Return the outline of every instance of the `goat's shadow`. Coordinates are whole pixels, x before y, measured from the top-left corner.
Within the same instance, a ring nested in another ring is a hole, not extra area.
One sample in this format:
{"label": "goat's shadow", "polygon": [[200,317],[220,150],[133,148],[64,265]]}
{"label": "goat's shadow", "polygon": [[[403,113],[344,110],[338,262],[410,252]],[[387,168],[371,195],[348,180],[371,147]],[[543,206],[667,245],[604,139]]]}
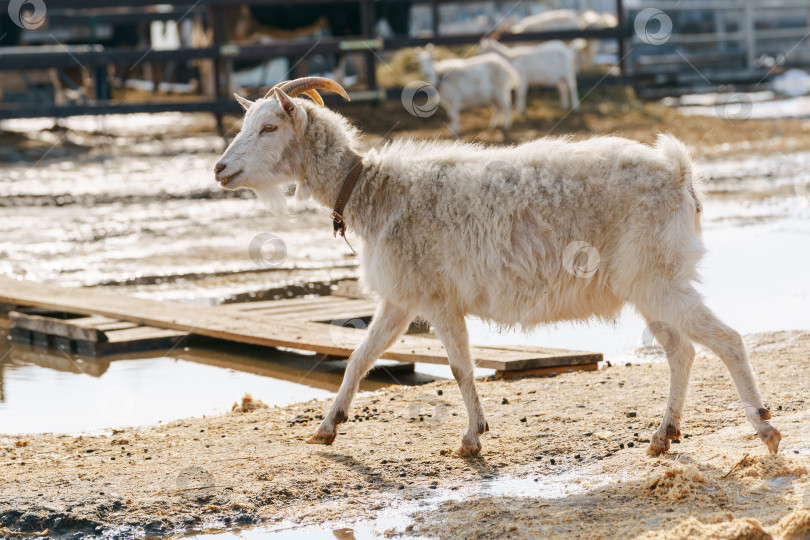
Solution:
{"label": "goat's shadow", "polygon": [[[353,456],[333,451],[320,451],[319,455],[366,477],[367,482],[381,489],[393,491],[399,490],[400,482],[386,481],[381,472],[360,461]],[[480,455],[472,456],[459,456],[454,453],[452,459],[458,460],[468,466],[478,475],[481,480],[492,480],[499,476],[497,469],[489,465],[485,457]]]}
{"label": "goat's shadow", "polygon": [[482,480],[491,480],[497,477],[498,475],[497,469],[488,464],[485,456],[479,455],[459,457],[462,461],[475,471]]}

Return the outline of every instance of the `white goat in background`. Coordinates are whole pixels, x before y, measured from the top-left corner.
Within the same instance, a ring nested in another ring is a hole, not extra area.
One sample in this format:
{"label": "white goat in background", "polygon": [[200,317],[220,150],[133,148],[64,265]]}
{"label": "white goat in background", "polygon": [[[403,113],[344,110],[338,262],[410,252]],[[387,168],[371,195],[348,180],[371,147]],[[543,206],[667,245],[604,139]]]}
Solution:
{"label": "white goat in background", "polygon": [[[559,9],[544,12],[536,15],[528,16],[508,27],[508,32],[520,34],[565,30],[604,29],[618,26],[618,21],[614,14],[606,13],[600,13],[590,10],[580,13],[574,10],[566,9]],[[578,69],[590,67],[593,63],[594,57],[601,45],[601,40],[577,38],[567,43],[577,54]]]}
{"label": "white goat in background", "polygon": [[[590,10],[580,14],[579,21],[579,30],[615,28],[618,25],[618,20],[615,15],[608,13],[599,13]],[[578,53],[579,68],[587,68],[593,65],[595,56],[602,44],[602,41],[598,39],[587,39],[579,38],[572,41],[569,45]]]}
{"label": "white goat in background", "polygon": [[[295,96],[326,87],[347,97],[342,87],[327,79],[307,78],[283,83],[255,102],[237,98],[247,111],[242,129],[215,166],[216,179],[227,189],[248,188],[282,202],[284,186],[295,181],[299,198],[311,197],[327,207],[339,208],[344,223],[363,240],[361,263],[364,282],[382,298],[362,344],[353,352],[336,399],[309,443],[332,444],[360,382],[379,356],[404,332],[417,314],[430,321],[445,348],[469,415],[469,424],[458,453],[472,455],[481,450],[480,435],[489,429],[475,386],[465,315],[474,315],[505,326],[529,328],[545,322],[615,317],[626,303],[633,304],[653,329],[667,323],[679,337],[666,348],[670,369],[670,392],[662,423],[652,436],[648,453],[666,452],[679,429],[694,352],[692,341],[707,345],[726,364],[737,387],[747,418],[771,451],[776,452],[782,435],[770,423],[740,335],[722,322],[707,308],[693,284],[704,248],[700,238],[700,201],[694,189],[692,163],[684,146],[672,136],[660,135],[655,148],[618,137],[603,137],[577,142],[546,138],[518,146],[488,148],[482,145],[440,142],[395,141],[360,156],[357,132],[342,115]],[[599,254],[599,265],[584,274],[570,268],[570,246],[584,243]],[[336,203],[348,179],[356,178],[356,185],[344,208]]]}
{"label": "white goat in background", "polygon": [[569,9],[558,9],[543,12],[538,14],[528,16],[513,24],[508,30],[513,33],[537,33],[546,31],[575,29],[579,28],[580,16],[577,11]]}
{"label": "white goat in background", "polygon": [[419,52],[418,62],[427,80],[439,93],[439,102],[446,111],[450,119],[450,128],[457,135],[460,130],[460,111],[465,108],[486,105],[492,105],[492,117],[489,128],[493,129],[500,124],[506,132],[510,129],[512,121],[512,102],[511,91],[521,86],[521,78],[518,72],[505,60],[497,54],[487,54],[464,59],[449,59],[435,62],[432,47],[429,46]]}
{"label": "white goat in background", "polygon": [[479,49],[485,53],[496,53],[504,57],[517,71],[521,78],[521,83],[517,90],[517,112],[522,115],[525,111],[529,85],[546,86],[556,87],[559,91],[561,107],[567,109],[572,105],[575,110],[579,109],[579,103],[576,76],[576,62],[575,53],[561,41],[551,41],[535,46],[521,46],[509,47],[495,40],[486,38],[480,42]]}

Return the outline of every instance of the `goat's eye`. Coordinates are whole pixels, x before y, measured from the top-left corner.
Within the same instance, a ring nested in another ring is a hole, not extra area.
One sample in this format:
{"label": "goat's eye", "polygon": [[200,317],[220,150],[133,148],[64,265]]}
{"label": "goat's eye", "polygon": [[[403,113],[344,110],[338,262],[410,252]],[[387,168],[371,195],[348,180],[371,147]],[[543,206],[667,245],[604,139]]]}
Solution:
{"label": "goat's eye", "polygon": [[267,124],[269,125],[264,125],[262,129],[261,128],[261,133],[270,133],[276,130],[277,128],[276,126]]}

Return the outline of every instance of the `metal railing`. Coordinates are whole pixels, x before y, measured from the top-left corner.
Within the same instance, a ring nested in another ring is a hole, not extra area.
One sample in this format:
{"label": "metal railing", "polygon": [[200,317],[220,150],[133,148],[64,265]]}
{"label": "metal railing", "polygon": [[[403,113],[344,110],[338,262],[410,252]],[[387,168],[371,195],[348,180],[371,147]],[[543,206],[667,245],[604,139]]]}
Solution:
{"label": "metal railing", "polygon": [[659,11],[671,31],[652,42],[636,31],[631,43],[633,50],[629,67],[643,86],[663,88],[705,86],[718,86],[731,83],[744,84],[762,84],[774,71],[774,67],[805,66],[810,65],[810,2],[794,0],[744,0],[704,1],[686,0],[670,3],[643,0],[634,2],[628,12],[628,19],[634,21],[646,10],[653,9]]}
{"label": "metal railing", "polygon": [[[366,88],[349,90],[353,102],[400,99],[401,89],[382,89],[377,85],[376,72],[381,53],[433,43],[437,45],[456,45],[475,44],[489,32],[447,36],[439,33],[438,9],[441,4],[465,4],[475,0],[412,0],[411,4],[429,4],[433,13],[433,37],[399,37],[381,38],[374,35],[374,10],[377,5],[394,0],[296,0],[295,5],[314,3],[356,3],[360,5],[360,35],[341,38],[333,37],[307,40],[283,41],[267,44],[243,44],[227,42],[224,10],[231,5],[290,5],[290,0],[199,0],[195,3],[172,6],[171,13],[143,11],[161,3],[154,0],[83,0],[79,9],[73,0],[44,0],[56,22],[91,20],[93,24],[106,23],[148,22],[202,14],[209,20],[213,30],[212,46],[199,48],[183,47],[171,50],[156,50],[149,48],[66,47],[60,44],[45,48],[0,48],[0,73],[10,70],[61,69],[78,66],[89,71],[95,79],[106,77],[106,66],[130,66],[137,64],[207,60],[212,62],[215,94],[212,98],[197,97],[178,100],[157,99],[143,102],[127,102],[104,95],[105,86],[96,79],[96,93],[86,103],[65,105],[47,104],[8,106],[0,106],[0,119],[32,117],[57,117],[120,113],[176,111],[191,112],[211,112],[220,117],[223,113],[239,111],[238,106],[226,92],[230,85],[231,64],[238,61],[265,60],[281,57],[288,57],[296,64],[314,55],[362,53],[366,60]],[[624,63],[625,41],[630,37],[631,29],[622,23],[622,0],[618,0],[618,27],[599,30],[571,30],[525,34],[503,34],[500,39],[505,42],[533,42],[557,39],[591,38],[618,41],[621,72],[619,77],[598,78],[602,84],[629,83]],[[133,8],[131,13],[96,13],[96,8]],[[7,12],[9,0],[0,0],[0,15]],[[583,77],[582,88],[586,88],[598,79]]]}

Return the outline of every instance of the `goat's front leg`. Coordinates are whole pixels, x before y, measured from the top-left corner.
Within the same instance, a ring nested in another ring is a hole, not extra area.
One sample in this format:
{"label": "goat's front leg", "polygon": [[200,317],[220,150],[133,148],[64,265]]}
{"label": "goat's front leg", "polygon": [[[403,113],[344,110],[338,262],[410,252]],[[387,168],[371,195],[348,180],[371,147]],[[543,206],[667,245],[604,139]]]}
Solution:
{"label": "goat's front leg", "polygon": [[446,349],[451,370],[460,388],[468,414],[469,420],[468,429],[462,439],[462,443],[458,451],[459,455],[466,456],[478,454],[481,449],[479,435],[489,430],[475,385],[474,377],[473,364],[470,353],[468,333],[463,313],[442,311],[441,313],[431,313],[428,317],[432,324],[436,333]]}
{"label": "goat's front leg", "polygon": [[451,101],[440,101],[448,116],[449,120],[449,126],[454,136],[458,137],[460,133],[460,103],[455,100]]}
{"label": "goat's front leg", "polygon": [[351,356],[338,394],[332,406],[315,434],[305,442],[312,444],[321,444],[330,445],[336,437],[336,425],[346,421],[348,408],[358,388],[360,382],[378,358],[408,327],[413,317],[413,312],[401,308],[384,299],[378,307],[364,340]]}
{"label": "goat's front leg", "polygon": [[569,92],[570,94],[569,86],[563,79],[557,83],[557,87],[560,101],[560,105],[561,109],[566,110],[569,108],[570,103]]}

